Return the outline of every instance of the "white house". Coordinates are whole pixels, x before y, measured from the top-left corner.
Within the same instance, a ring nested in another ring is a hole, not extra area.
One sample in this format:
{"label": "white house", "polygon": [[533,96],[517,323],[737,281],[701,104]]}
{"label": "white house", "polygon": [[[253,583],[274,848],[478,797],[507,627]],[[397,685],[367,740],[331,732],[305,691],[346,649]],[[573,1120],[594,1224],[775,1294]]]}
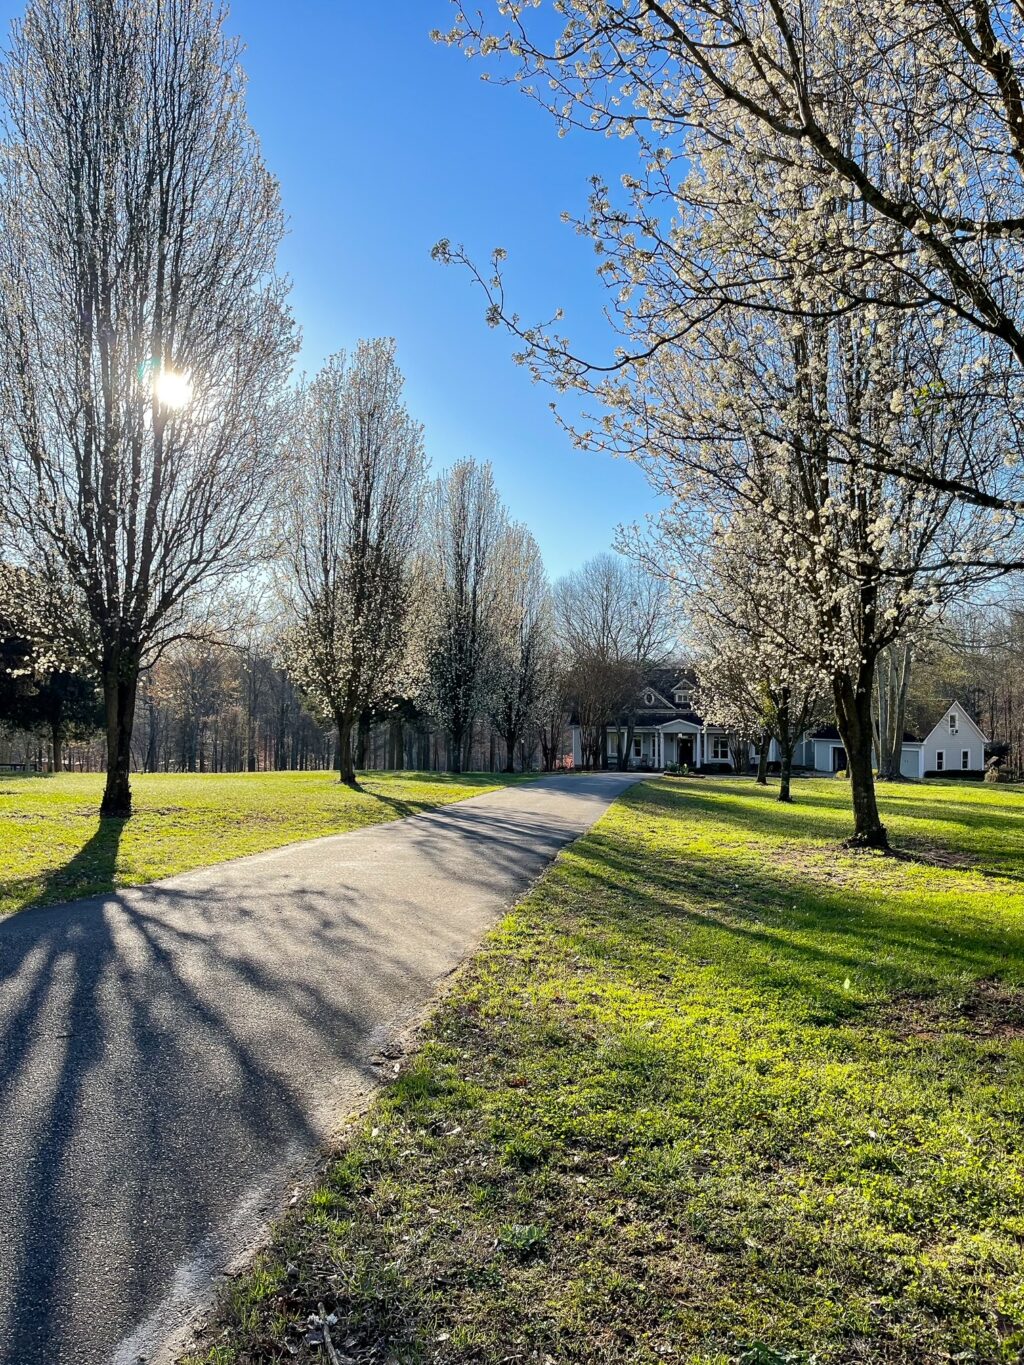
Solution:
{"label": "white house", "polygon": [[955,700],[946,709],[924,739],[922,747],[922,776],[937,776],[960,773],[982,774],[984,770],[987,738],[962,704]]}

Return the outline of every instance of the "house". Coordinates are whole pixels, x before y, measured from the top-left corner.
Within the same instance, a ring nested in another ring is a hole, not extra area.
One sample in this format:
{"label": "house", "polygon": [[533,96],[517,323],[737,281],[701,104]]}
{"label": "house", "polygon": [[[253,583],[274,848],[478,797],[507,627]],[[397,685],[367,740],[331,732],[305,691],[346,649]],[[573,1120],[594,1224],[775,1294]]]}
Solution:
{"label": "house", "polygon": [[946,707],[924,739],[922,749],[922,776],[964,775],[980,776],[984,773],[987,738],[961,702],[955,700]]}
{"label": "house", "polygon": [[[659,770],[675,765],[696,769],[735,769],[735,758],[729,743],[729,733],[724,727],[707,724],[692,710],[691,701],[695,685],[693,675],[680,669],[651,669],[631,712],[634,724],[630,767]],[[901,751],[901,774],[911,780],[956,773],[978,777],[983,774],[987,739],[964,706],[957,701],[947,704],[923,740],[916,733],[905,731]],[[846,770],[847,756],[838,730],[833,724],[811,730],[795,745],[793,767],[822,775]],[[607,728],[608,761],[614,765],[620,741],[625,745],[630,717],[625,714]],[[582,765],[582,732],[575,715],[569,725],[574,766]],[[757,764],[756,746],[749,745],[745,772]],[[773,739],[768,755],[769,763],[777,763],[781,755]]]}
{"label": "house", "polygon": [[[794,753],[794,767],[809,769],[819,775],[832,774],[846,769],[847,761],[846,751],[836,725],[825,725],[813,730],[799,742]],[[917,734],[905,731],[901,751],[901,772],[904,777],[919,780],[923,773],[922,754],[923,743]]]}
{"label": "house", "polygon": [[[671,764],[701,769],[709,765],[734,768],[734,760],[729,747],[729,734],[723,727],[708,725],[693,711],[690,703],[695,684],[692,675],[678,669],[653,669],[647,676],[633,710],[633,739],[630,766],[661,769]],[[620,742],[625,745],[630,717],[623,715],[607,729],[607,750],[610,762],[614,763]],[[577,719],[574,715],[570,721],[573,763],[578,767],[582,762],[582,733]]]}

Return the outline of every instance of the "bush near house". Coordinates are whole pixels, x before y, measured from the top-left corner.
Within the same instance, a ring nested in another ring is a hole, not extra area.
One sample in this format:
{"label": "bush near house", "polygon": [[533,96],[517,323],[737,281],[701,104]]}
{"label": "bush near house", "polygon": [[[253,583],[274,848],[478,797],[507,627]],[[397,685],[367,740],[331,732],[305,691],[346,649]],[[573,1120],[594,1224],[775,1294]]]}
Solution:
{"label": "bush near house", "polygon": [[210,1364],[324,1359],[325,1328],[340,1359],[352,1362],[545,1362],[713,1365],[907,1365],[911,1362],[1019,1362],[1024,1346],[1024,795],[1018,790],[913,784],[884,790],[881,808],[904,858],[849,853],[838,845],[849,829],[848,791],[829,778],[800,784],[801,805],[782,806],[754,783],[665,777],[634,788],[498,927],[440,1007],[415,1053],[303,1205],[288,1216],[254,1266],[233,1282],[195,1360]]}
{"label": "bush near house", "polygon": [[985,777],[985,769],[967,770],[958,769],[940,771],[935,769],[926,771],[924,775],[926,779],[935,779],[954,782],[972,782],[983,781]]}

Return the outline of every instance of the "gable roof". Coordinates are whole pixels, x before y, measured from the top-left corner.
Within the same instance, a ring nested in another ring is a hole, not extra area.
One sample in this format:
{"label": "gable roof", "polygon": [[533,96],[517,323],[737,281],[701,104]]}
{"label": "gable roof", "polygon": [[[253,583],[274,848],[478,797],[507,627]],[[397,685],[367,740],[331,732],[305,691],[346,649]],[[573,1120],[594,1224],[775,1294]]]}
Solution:
{"label": "gable roof", "polygon": [[951,712],[956,712],[959,719],[965,722],[977,735],[983,743],[988,743],[988,738],[974,719],[967,707],[957,700],[952,700],[945,708],[937,718],[924,738],[926,743],[941,729],[944,737],[950,737],[947,720]]}

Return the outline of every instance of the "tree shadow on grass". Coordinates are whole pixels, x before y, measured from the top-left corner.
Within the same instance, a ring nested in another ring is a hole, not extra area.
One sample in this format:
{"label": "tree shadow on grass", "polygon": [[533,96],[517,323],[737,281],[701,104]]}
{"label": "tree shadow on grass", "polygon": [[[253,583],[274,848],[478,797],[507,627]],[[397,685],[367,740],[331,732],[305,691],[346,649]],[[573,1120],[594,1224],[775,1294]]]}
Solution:
{"label": "tree shadow on grass", "polygon": [[97,819],[97,827],[67,862],[34,875],[8,880],[3,891],[17,907],[12,913],[23,913],[22,907],[29,908],[66,902],[111,891],[114,887],[120,845],[126,821],[122,819],[101,819]]}
{"label": "tree shadow on grass", "polygon": [[[597,832],[574,849],[563,873],[579,886],[588,907],[581,930],[591,951],[643,976],[652,950],[707,962],[718,974],[744,988],[772,992],[772,1007],[824,1022],[852,1017],[868,999],[962,989],[963,982],[997,975],[1024,981],[1024,915],[993,913],[991,898],[976,891],[959,895],[953,879],[935,901],[912,894],[909,886],[893,890],[874,884],[867,867],[860,885],[815,883],[813,873],[777,864],[762,849],[760,858],[751,857],[745,847],[734,857],[728,847],[682,849],[679,856],[666,857],[623,834]],[[687,815],[685,800],[660,800],[650,791],[645,799],[662,814]],[[759,811],[728,817],[717,807],[711,815],[757,830]]]}
{"label": "tree shadow on grass", "polygon": [[[987,805],[894,796],[880,789],[880,809],[883,821],[888,823],[896,851],[930,864],[937,862],[936,852],[968,855],[973,871],[1010,880],[1024,880],[1024,802],[991,808]],[[798,788],[793,804],[778,803],[772,788],[758,788],[751,784],[738,791],[734,785],[653,784],[635,799],[657,802],[667,796],[676,802],[682,819],[690,809],[705,814],[718,823],[774,839],[791,839],[805,846],[844,839],[852,832],[853,822],[845,783],[835,797]]]}

